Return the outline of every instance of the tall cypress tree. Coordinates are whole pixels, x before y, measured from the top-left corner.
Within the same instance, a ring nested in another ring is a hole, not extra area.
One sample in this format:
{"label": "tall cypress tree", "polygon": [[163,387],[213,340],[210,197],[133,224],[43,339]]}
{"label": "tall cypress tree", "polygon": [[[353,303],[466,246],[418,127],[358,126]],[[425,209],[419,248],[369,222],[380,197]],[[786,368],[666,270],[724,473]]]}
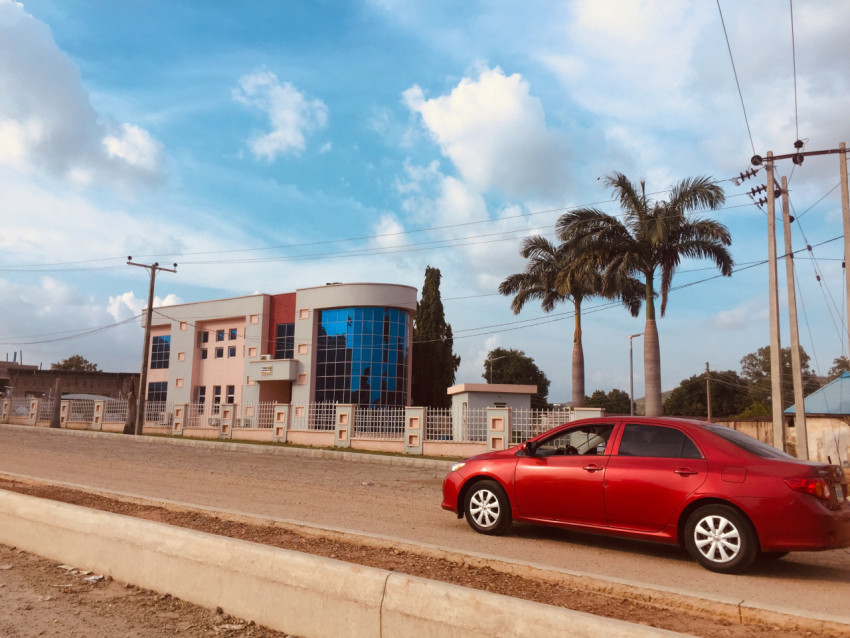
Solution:
{"label": "tall cypress tree", "polygon": [[417,406],[436,407],[447,407],[451,404],[446,390],[454,384],[456,371],[460,363],[460,357],[453,353],[453,340],[451,326],[446,323],[439,289],[441,276],[439,269],[428,266],[425,273],[425,279],[414,322],[413,366],[412,375],[412,404]]}

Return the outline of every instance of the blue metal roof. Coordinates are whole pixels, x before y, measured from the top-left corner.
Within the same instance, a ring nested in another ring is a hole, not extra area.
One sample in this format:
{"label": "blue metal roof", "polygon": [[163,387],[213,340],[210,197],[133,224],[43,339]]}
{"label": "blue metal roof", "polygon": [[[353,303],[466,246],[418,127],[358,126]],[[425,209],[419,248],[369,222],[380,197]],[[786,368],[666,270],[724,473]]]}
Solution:
{"label": "blue metal roof", "polygon": [[[823,414],[850,415],[850,372],[845,371],[837,378],[805,398],[804,402],[806,414]],[[791,406],[785,410],[785,414],[795,414],[795,407]]]}

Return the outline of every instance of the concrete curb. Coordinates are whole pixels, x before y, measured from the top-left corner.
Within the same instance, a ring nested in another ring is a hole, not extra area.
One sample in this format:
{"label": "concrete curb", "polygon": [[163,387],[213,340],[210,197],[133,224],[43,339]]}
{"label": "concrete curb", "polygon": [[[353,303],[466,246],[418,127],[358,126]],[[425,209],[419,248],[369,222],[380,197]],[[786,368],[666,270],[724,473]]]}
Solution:
{"label": "concrete curb", "polygon": [[433,469],[448,472],[455,461],[369,453],[363,453],[312,448],[286,447],[279,444],[260,444],[244,442],[235,442],[216,440],[204,440],[148,435],[143,436],[125,435],[120,433],[85,430],[72,430],[9,424],[0,424],[0,429],[26,430],[43,433],[47,436],[78,436],[96,438],[109,438],[120,437],[129,444],[152,445],[160,444],[202,448],[212,451],[234,451],[257,454],[264,454],[325,459],[329,458],[353,462],[376,463],[390,465]]}
{"label": "concrete curb", "polygon": [[220,606],[233,615],[253,620],[271,628],[313,638],[348,636],[355,638],[400,638],[413,635],[467,638],[559,636],[569,626],[571,636],[593,638],[601,635],[622,638],[677,636],[681,634],[424,579],[214,535],[0,490],[0,542],[43,556],[208,607]]}
{"label": "concrete curb", "polygon": [[72,483],[49,481],[29,476],[4,472],[0,472],[0,477],[16,480],[23,483],[37,485],[49,484],[129,502],[162,507],[178,511],[202,511],[221,518],[238,522],[274,523],[295,533],[357,543],[375,548],[397,550],[459,563],[485,567],[504,573],[536,579],[553,584],[653,605],[662,608],[693,613],[700,616],[724,619],[735,624],[759,624],[785,630],[808,631],[814,635],[850,633],[850,617],[829,615],[803,616],[799,612],[728,597],[713,596],[622,579],[604,578],[591,573],[557,568],[532,562],[509,560],[496,556],[476,552],[453,550],[424,543],[412,543],[404,539],[347,529],[314,525],[290,519],[250,514],[233,510],[199,505],[166,499],[154,499],[123,492],[99,489]]}

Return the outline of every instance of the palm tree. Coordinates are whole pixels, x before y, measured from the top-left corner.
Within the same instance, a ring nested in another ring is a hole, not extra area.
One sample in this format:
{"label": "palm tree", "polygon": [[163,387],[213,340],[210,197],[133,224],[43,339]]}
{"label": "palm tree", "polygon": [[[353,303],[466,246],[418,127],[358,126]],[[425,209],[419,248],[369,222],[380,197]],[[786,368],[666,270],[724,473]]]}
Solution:
{"label": "palm tree", "polygon": [[556,224],[559,239],[573,252],[592,256],[605,265],[606,280],[614,282],[635,276],[641,277],[645,288],[646,322],[644,333],[644,356],[646,404],[645,412],[649,416],[661,415],[661,391],[660,352],[655,311],[655,276],[660,274],[661,317],[665,314],[670,289],[674,273],[683,258],[704,258],[712,260],[723,276],[731,276],[734,262],[727,248],[731,243],[731,236],[725,225],[712,220],[699,218],[692,214],[704,209],[715,210],[725,203],[723,189],[707,177],[686,178],[673,187],[666,201],[653,201],[647,197],[643,179],[639,185],[630,182],[623,173],[616,172],[606,178],[605,183],[612,188],[623,212],[622,220],[592,208],[578,209],[562,215]]}
{"label": "palm tree", "polygon": [[633,278],[618,286],[606,284],[598,262],[570,252],[565,245],[556,246],[542,236],[536,235],[523,240],[521,255],[529,261],[524,272],[508,276],[499,286],[499,292],[504,295],[515,295],[510,308],[518,315],[527,301],[540,299],[543,312],[550,312],[559,303],[571,300],[574,306],[574,329],[572,363],[572,403],[574,407],[583,407],[585,398],[585,380],[581,322],[581,304],[585,298],[595,296],[620,298],[635,317],[639,313],[643,291],[640,282]]}

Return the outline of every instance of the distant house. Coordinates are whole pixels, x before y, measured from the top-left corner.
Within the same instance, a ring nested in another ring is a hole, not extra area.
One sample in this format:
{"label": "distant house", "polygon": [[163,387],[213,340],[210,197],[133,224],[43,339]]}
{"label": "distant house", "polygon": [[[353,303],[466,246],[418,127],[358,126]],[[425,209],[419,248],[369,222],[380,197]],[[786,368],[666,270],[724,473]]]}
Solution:
{"label": "distant house", "polygon": [[[804,399],[806,419],[807,439],[810,459],[822,462],[830,462],[850,467],[850,372],[846,372]],[[797,412],[793,406],[785,410],[786,415],[794,417]]]}

